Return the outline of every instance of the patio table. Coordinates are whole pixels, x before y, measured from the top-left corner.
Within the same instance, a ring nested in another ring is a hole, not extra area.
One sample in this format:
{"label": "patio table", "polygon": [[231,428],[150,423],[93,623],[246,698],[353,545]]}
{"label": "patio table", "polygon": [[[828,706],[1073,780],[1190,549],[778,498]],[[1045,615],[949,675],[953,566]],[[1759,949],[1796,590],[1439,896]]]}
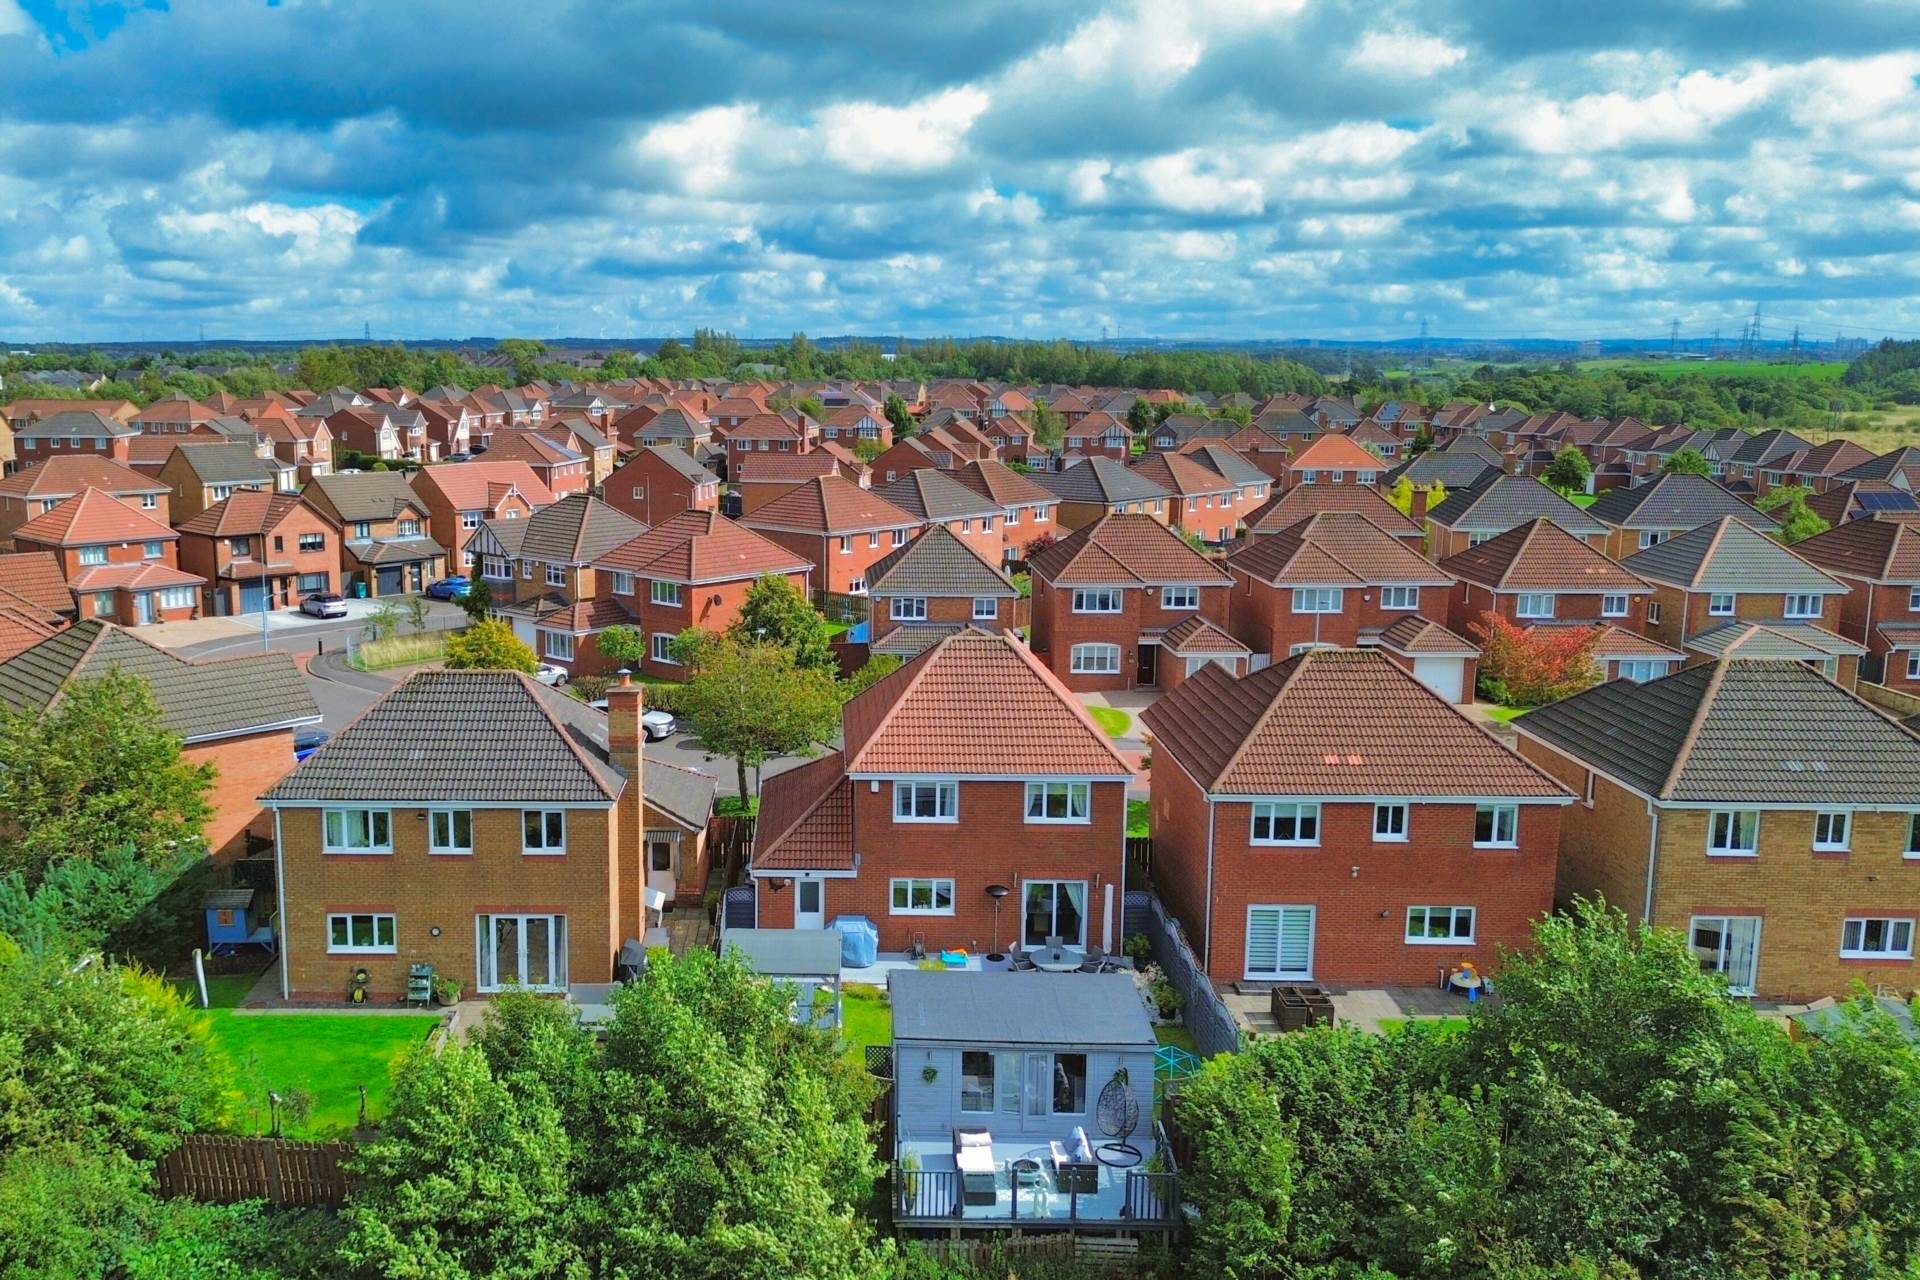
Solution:
{"label": "patio table", "polygon": [[1083,962],[1084,955],[1080,950],[1061,947],[1050,947],[1034,951],[1029,953],[1036,967],[1042,971],[1053,972],[1069,972],[1077,970]]}

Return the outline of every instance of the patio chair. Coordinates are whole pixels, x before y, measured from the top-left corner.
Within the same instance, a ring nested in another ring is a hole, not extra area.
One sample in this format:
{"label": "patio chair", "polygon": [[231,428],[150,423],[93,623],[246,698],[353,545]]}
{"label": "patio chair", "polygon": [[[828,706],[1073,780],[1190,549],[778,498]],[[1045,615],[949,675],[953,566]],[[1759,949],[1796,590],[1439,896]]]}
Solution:
{"label": "patio chair", "polygon": [[1097,947],[1089,946],[1085,951],[1079,972],[1090,973],[1100,973],[1105,971],[1107,963],[1104,951]]}
{"label": "patio chair", "polygon": [[995,1205],[997,1198],[996,1167],[992,1152],[992,1139],[990,1131],[957,1129],[952,1130],[953,1158],[961,1176],[963,1205]]}
{"label": "patio chair", "polygon": [[1098,1191],[1099,1165],[1094,1156],[1090,1141],[1083,1127],[1076,1127],[1065,1143],[1054,1141],[1048,1145],[1054,1169],[1055,1184],[1059,1194],[1092,1194]]}
{"label": "patio chair", "polygon": [[910,959],[917,962],[928,957],[923,934],[916,933],[911,936],[908,954]]}
{"label": "patio chair", "polygon": [[1012,952],[1009,964],[1010,970],[1014,972],[1031,972],[1036,970],[1035,964],[1030,954],[1023,950]]}

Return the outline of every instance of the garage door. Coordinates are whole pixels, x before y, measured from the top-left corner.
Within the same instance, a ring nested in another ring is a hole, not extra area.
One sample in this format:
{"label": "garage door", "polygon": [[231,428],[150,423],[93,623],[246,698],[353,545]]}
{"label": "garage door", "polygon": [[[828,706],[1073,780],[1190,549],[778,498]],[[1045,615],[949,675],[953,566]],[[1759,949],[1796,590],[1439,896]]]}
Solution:
{"label": "garage door", "polygon": [[259,582],[242,583],[240,589],[241,609],[242,613],[258,613],[264,611],[266,604],[266,586],[263,580]]}
{"label": "garage door", "polygon": [[1413,673],[1424,684],[1449,702],[1457,703],[1462,701],[1465,661],[1459,658],[1416,658],[1414,662]]}
{"label": "garage door", "polygon": [[401,565],[400,566],[382,567],[377,570],[377,593],[383,596],[403,593],[404,587],[404,569]]}

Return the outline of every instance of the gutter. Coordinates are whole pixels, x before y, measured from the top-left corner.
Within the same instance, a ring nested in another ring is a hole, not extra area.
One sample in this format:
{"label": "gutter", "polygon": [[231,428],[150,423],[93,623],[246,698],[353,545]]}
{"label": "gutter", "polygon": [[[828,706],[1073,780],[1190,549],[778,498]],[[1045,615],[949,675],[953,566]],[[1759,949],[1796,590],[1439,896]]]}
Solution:
{"label": "gutter", "polygon": [[1660,826],[1660,815],[1651,798],[1644,801],[1650,823],[1643,907],[1643,920],[1651,924],[1653,917],[1657,855]]}

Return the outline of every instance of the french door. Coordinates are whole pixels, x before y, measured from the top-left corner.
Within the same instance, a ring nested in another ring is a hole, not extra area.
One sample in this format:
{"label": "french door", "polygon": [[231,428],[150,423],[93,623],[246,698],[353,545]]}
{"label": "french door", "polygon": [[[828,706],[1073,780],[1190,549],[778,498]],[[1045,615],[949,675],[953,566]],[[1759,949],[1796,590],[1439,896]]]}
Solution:
{"label": "french door", "polygon": [[1024,882],[1023,943],[1028,948],[1042,947],[1050,937],[1058,936],[1066,947],[1082,947],[1085,942],[1087,881],[1030,880]]}
{"label": "french door", "polygon": [[478,990],[491,993],[511,987],[550,991],[566,989],[566,917],[562,915],[530,914],[484,914],[476,916],[476,936],[478,967]]}
{"label": "french door", "polygon": [[1691,922],[1691,944],[1703,970],[1722,974],[1727,978],[1729,992],[1734,995],[1751,996],[1757,987],[1757,961],[1762,920],[1758,917],[1710,916],[1693,918]]}
{"label": "french door", "polygon": [[1245,976],[1251,980],[1310,980],[1313,975],[1315,908],[1309,905],[1258,905],[1249,907],[1245,947]]}

